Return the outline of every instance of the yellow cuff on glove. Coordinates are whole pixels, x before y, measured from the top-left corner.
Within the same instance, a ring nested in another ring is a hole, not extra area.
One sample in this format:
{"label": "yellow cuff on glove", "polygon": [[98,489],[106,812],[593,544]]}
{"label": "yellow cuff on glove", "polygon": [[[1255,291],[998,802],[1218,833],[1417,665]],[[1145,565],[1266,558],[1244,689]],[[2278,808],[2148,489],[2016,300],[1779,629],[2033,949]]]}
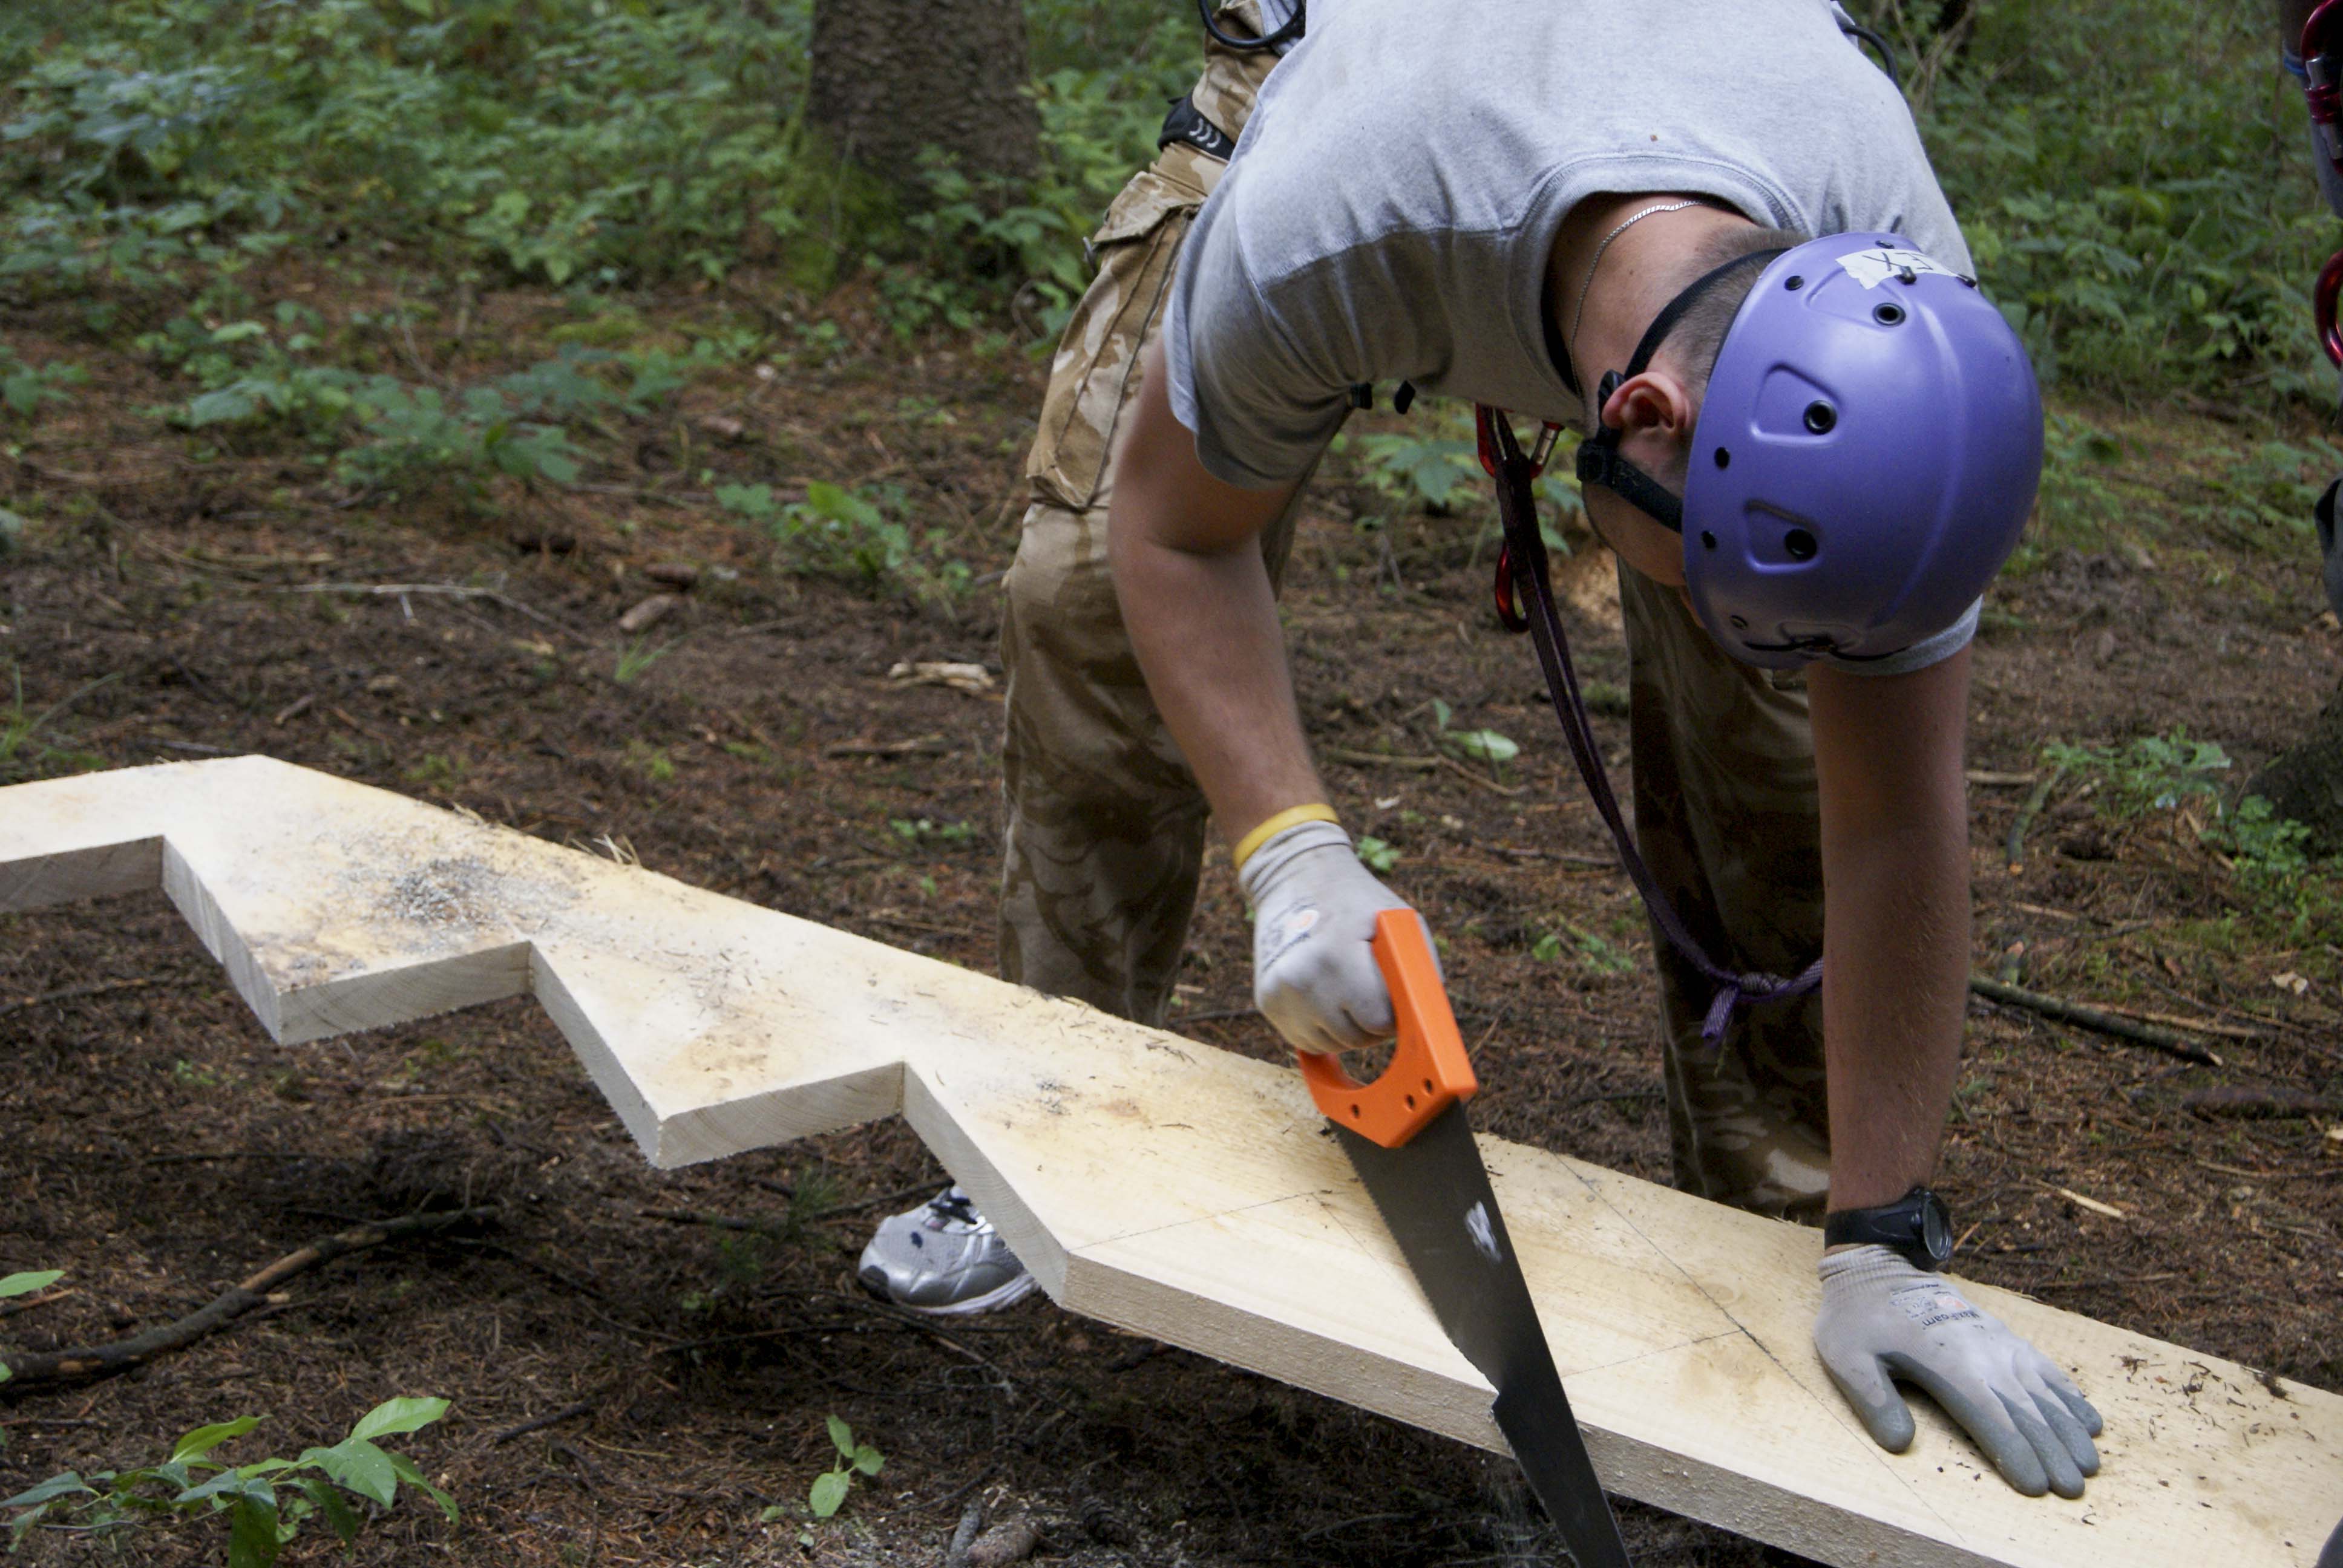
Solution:
{"label": "yellow cuff on glove", "polygon": [[1232,869],[1241,874],[1247,860],[1267,840],[1284,829],[1304,822],[1318,821],[1339,824],[1339,816],[1330,805],[1321,802],[1292,807],[1273,815],[1255,827],[1238,840],[1232,852]]}

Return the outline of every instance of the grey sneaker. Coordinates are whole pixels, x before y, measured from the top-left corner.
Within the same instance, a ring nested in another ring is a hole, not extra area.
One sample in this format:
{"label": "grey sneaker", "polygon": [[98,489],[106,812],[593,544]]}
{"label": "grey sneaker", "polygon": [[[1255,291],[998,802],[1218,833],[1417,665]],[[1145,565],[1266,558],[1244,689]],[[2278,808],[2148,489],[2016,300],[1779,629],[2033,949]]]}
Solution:
{"label": "grey sneaker", "polygon": [[1001,1309],[1025,1297],[1038,1283],[960,1188],[956,1184],[919,1208],[884,1220],[861,1254],[857,1277],[872,1293],[915,1311],[940,1315],[975,1314]]}

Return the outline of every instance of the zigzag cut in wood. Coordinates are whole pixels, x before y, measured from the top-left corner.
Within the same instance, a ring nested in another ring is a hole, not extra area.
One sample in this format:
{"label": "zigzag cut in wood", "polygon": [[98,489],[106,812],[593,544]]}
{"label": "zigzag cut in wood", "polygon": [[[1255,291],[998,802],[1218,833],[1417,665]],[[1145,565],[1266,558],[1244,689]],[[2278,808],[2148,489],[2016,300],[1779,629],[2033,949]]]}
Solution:
{"label": "zigzag cut in wood", "polygon": [[[538,997],[654,1164],[676,1167],[902,1112],[1064,1307],[1501,1452],[1486,1384],[1447,1342],[1293,1072],[315,771],[255,758],[126,770],[0,789],[0,913],[160,887],[182,911],[272,1036],[288,1043],[402,1021],[525,992]],[[1920,1568],[2308,1568],[2343,1507],[2343,1398],[2297,1387],[2274,1393],[2249,1370],[1982,1286],[1974,1293],[2072,1372],[2107,1416],[2103,1470],[2079,1502],[2017,1497],[1931,1408],[1906,1455],[1879,1452],[1839,1399],[1811,1349],[1815,1236],[1552,1153],[1484,1138],[1482,1146],[1552,1344],[1605,1483],[1615,1491],[1835,1564]]]}

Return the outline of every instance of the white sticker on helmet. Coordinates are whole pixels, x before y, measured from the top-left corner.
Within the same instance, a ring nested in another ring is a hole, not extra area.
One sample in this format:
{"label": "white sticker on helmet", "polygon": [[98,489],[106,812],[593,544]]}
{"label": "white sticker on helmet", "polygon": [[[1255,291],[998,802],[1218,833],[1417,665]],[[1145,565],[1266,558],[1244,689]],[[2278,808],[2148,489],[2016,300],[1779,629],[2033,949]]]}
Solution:
{"label": "white sticker on helmet", "polygon": [[1957,274],[1919,251],[1884,246],[1845,255],[1840,258],[1840,266],[1867,290],[1893,278],[1928,273],[1956,277]]}

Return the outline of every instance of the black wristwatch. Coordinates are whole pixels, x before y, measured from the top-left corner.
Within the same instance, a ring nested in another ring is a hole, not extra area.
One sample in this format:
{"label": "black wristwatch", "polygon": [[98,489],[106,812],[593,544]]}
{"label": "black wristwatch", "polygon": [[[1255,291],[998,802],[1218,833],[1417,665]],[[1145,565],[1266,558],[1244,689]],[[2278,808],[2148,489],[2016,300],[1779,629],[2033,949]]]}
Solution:
{"label": "black wristwatch", "polygon": [[1874,1243],[1897,1252],[1916,1267],[1928,1271],[1940,1271],[1952,1256],[1953,1240],[1949,1212],[1942,1199],[1924,1185],[1916,1185],[1900,1201],[1871,1208],[1832,1211],[1826,1215],[1824,1227],[1825,1246]]}

